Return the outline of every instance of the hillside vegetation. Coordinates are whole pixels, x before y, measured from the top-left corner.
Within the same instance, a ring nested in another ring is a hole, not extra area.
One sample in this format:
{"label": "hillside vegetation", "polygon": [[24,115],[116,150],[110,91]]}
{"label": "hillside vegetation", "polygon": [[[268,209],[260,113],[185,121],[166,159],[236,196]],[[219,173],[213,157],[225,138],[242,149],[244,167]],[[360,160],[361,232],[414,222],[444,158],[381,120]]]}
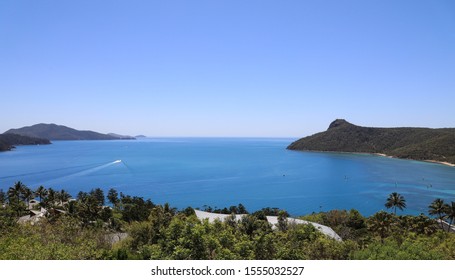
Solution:
{"label": "hillside vegetation", "polygon": [[[391,194],[385,206],[392,209],[391,213],[380,211],[369,217],[364,217],[355,209],[314,213],[300,218],[331,227],[344,241],[338,241],[326,236],[310,224],[288,223],[286,210],[266,208],[244,216],[239,221],[233,216],[212,222],[198,219],[193,208],[178,210],[168,204],[158,205],[139,197],[126,195],[110,188],[107,195],[99,188],[86,192],[79,192],[76,199],[72,199],[68,192],[40,186],[34,192],[19,181],[5,191],[0,192],[0,227],[0,260],[11,259],[17,260],[24,259],[100,259],[209,260],[288,259],[293,260],[354,259],[455,260],[455,235],[440,228],[438,222],[425,215],[413,216],[394,214],[406,206],[404,196]],[[431,216],[443,219],[452,224],[455,217],[455,201],[448,204],[437,198],[428,208]],[[249,214],[244,205],[226,207],[220,212],[236,214]],[[278,221],[275,228],[268,222],[266,215],[278,215]],[[38,212],[44,214],[40,217],[28,215]],[[104,206],[106,198],[113,207]],[[30,204],[35,196],[39,203]],[[29,212],[28,208],[36,209]]]}
{"label": "hillside vegetation", "polygon": [[32,137],[44,138],[52,140],[105,140],[128,139],[135,139],[131,137],[112,134],[102,134],[97,132],[91,131],[84,131],[78,130],[64,126],[60,125],[52,124],[37,124],[32,126],[24,127],[17,129],[11,129],[4,133],[12,133]]}
{"label": "hillside vegetation", "polygon": [[50,144],[50,141],[46,139],[42,139],[40,138],[23,136],[15,134],[0,134],[0,151],[8,151],[12,149],[16,145],[33,145]]}
{"label": "hillside vegetation", "polygon": [[342,119],[338,119],[331,123],[327,131],[315,134],[298,140],[289,145],[287,149],[294,150],[317,151],[352,152],[369,153],[379,153],[400,158],[419,160],[432,160],[453,163],[455,163],[455,128],[449,128],[434,129],[426,128],[412,128],[408,127],[400,128],[376,128],[356,126]]}

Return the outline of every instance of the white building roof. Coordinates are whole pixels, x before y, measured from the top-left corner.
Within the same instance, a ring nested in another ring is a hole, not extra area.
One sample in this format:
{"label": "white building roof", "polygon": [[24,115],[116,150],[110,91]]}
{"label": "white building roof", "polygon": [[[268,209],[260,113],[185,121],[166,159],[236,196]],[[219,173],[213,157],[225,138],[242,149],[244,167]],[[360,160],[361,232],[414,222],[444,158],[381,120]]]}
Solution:
{"label": "white building roof", "polygon": [[[317,230],[326,235],[338,241],[342,241],[341,237],[334,231],[329,227],[320,224],[299,219],[287,218],[288,223],[303,224],[312,224]],[[232,215],[228,214],[220,214],[207,212],[198,210],[194,210],[197,217],[201,220],[207,219],[211,222],[213,222],[217,219],[223,221],[228,217]],[[272,228],[275,229],[278,222],[278,216],[266,216],[268,223],[272,224]],[[245,214],[236,214],[235,217],[236,221],[240,221]]]}

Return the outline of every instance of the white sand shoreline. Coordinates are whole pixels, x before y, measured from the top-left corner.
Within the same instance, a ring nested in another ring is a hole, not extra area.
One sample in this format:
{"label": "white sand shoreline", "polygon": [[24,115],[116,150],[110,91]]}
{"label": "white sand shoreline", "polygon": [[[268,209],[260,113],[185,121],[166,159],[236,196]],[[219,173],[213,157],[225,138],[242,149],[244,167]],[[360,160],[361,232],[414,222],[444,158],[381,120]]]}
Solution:
{"label": "white sand shoreline", "polygon": [[452,167],[455,167],[455,164],[454,164],[447,162],[432,160],[421,160],[409,158],[401,158],[393,156],[388,155],[383,153],[377,153],[357,152],[353,152],[333,151],[326,151],[306,150],[292,150],[295,151],[307,152],[324,153],[330,153],[349,154],[368,155],[372,155],[390,158],[397,159],[407,160],[411,160],[423,162],[439,164]]}
{"label": "white sand shoreline", "polygon": [[[440,164],[448,166],[455,167],[455,164],[454,164],[447,162],[432,160],[424,160],[408,159],[409,160],[413,160],[425,162]],[[400,158],[392,156],[391,156],[381,153],[374,153],[374,155],[376,155],[384,157],[393,158],[402,159],[404,158]]]}

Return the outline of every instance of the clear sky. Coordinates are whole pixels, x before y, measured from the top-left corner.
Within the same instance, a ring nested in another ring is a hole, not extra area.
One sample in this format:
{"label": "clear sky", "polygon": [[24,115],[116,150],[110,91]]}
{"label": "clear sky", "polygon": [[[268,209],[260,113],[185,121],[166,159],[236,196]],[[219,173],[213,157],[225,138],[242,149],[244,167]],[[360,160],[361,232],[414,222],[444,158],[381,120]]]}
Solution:
{"label": "clear sky", "polygon": [[0,0],[0,131],[40,123],[57,123],[80,129],[135,135],[162,136],[304,136],[325,130],[333,119],[344,118],[357,125],[386,127],[401,126],[455,127],[455,0],[370,1],[262,0],[152,1],[78,0],[72,1]]}

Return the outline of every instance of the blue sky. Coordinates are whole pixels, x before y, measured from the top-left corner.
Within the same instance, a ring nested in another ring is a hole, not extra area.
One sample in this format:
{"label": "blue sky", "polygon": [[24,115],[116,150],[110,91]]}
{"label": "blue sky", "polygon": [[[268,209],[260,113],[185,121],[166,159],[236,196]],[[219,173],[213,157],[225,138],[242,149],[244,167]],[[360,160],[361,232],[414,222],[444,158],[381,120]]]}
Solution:
{"label": "blue sky", "polygon": [[227,1],[97,1],[41,1],[1,0],[0,5],[0,131],[43,122],[62,124],[76,128],[135,135],[162,136],[268,136],[299,137],[325,130],[333,119],[342,118],[359,125],[388,127],[399,126],[455,127],[455,1],[304,1],[231,0]]}

